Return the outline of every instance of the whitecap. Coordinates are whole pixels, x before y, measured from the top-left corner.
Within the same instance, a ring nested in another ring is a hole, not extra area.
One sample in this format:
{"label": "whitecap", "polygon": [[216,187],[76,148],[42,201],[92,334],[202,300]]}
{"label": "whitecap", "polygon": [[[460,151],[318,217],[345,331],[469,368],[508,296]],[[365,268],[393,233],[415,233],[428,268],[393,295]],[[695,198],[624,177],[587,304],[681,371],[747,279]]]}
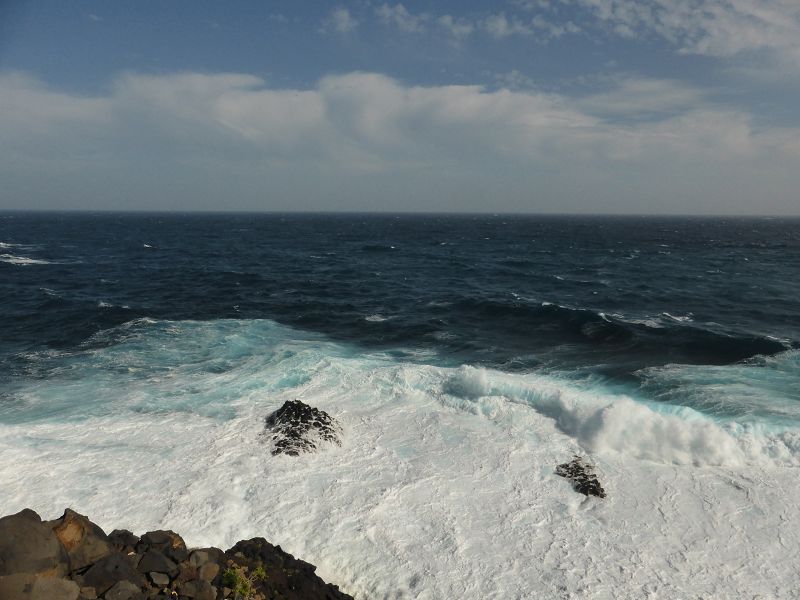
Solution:
{"label": "whitecap", "polygon": [[[800,448],[799,432],[719,423],[687,408],[667,413],[594,382],[582,384],[533,373],[514,374],[468,366],[456,369],[409,363],[265,321],[166,322],[141,319],[120,327],[139,331],[116,344],[54,359],[69,375],[26,383],[14,394],[20,401],[0,415],[0,504],[8,514],[29,506],[48,519],[60,514],[68,503],[106,529],[125,528],[138,533],[161,528],[179,531],[190,546],[230,546],[235,540],[261,536],[318,566],[317,573],[356,598],[531,598],[541,598],[586,597],[642,598],[642,590],[655,597],[754,597],[789,598],[800,583],[793,561],[800,550],[800,529],[786,525],[800,521],[800,478],[784,467],[796,466]],[[331,414],[344,428],[343,446],[300,457],[271,457],[262,437],[265,416],[290,399],[300,399]],[[577,452],[592,462],[609,497],[602,500],[579,495],[553,469]]]}
{"label": "whitecap", "polygon": [[34,265],[43,265],[54,264],[49,261],[27,257],[8,254],[0,254],[0,261],[21,266]]}

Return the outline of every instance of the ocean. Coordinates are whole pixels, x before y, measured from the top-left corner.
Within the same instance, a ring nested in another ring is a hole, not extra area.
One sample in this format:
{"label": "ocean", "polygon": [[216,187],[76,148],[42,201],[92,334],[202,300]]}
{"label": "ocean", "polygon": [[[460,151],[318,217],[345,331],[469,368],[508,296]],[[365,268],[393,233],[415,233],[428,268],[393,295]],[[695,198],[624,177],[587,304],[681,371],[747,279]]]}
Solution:
{"label": "ocean", "polygon": [[[27,506],[52,519],[69,505],[107,529],[174,529],[192,545],[228,546],[240,538],[262,536],[318,567],[318,574],[359,598],[791,598],[800,584],[796,563],[800,535],[800,219],[470,215],[0,213],[0,507],[5,515]],[[263,434],[265,416],[293,398],[331,413],[344,429],[344,444],[299,457],[271,456]],[[576,454],[593,463],[607,498],[580,496],[554,469]]]}

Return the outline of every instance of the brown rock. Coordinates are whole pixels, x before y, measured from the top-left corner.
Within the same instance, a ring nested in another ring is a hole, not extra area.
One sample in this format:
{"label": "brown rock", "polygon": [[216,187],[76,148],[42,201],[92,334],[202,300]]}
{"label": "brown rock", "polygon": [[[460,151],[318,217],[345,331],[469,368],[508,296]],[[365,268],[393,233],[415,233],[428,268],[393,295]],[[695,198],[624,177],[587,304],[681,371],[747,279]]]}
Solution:
{"label": "brown rock", "polygon": [[182,596],[196,600],[216,600],[217,594],[217,589],[208,582],[200,580],[196,580],[187,582],[181,585],[176,591]]}
{"label": "brown rock", "polygon": [[212,562],[208,562],[201,566],[198,572],[198,579],[204,581],[211,583],[218,575],[220,571],[220,567],[219,564]]}
{"label": "brown rock", "polygon": [[70,570],[74,571],[82,569],[94,563],[111,553],[113,548],[106,535],[100,527],[93,523],[86,517],[70,509],[66,509],[62,517],[58,520],[47,522],[67,552],[70,560]]}
{"label": "brown rock", "polygon": [[38,514],[31,510],[26,509],[16,514],[0,518],[0,576],[21,573],[39,574],[54,577],[65,575],[69,569],[69,561],[67,553],[52,530],[43,523]]}
{"label": "brown rock", "polygon": [[75,582],[65,579],[42,576],[26,573],[20,573],[12,575],[0,577],[0,599],[5,600],[78,600],[80,589]]}

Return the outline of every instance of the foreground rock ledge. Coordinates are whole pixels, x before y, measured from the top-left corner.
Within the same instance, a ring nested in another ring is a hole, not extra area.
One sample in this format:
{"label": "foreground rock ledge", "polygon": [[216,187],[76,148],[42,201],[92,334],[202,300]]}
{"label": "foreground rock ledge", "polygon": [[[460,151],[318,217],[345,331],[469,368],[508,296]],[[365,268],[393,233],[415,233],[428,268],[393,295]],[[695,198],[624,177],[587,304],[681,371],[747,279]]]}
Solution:
{"label": "foreground rock ledge", "polygon": [[226,552],[215,548],[188,549],[180,536],[171,531],[152,531],[139,537],[126,530],[115,530],[108,535],[86,517],[68,509],[60,519],[45,522],[32,510],[26,509],[16,514],[0,518],[0,600],[140,600],[159,599],[186,600],[353,600],[334,585],[326,583],[315,574],[315,566],[297,559],[261,538],[240,541]]}

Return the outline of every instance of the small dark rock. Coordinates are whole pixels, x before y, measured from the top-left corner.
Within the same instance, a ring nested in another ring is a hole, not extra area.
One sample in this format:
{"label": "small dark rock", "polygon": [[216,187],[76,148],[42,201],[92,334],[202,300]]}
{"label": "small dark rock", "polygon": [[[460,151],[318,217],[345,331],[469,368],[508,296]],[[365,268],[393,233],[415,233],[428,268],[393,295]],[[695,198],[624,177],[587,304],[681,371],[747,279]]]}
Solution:
{"label": "small dark rock", "polygon": [[136,547],[136,552],[143,553],[150,549],[154,549],[159,551],[177,564],[187,559],[188,553],[186,546],[182,538],[174,532],[170,531],[159,530],[146,533],[141,537],[139,542]]}
{"label": "small dark rock", "polygon": [[69,572],[69,559],[66,551],[51,528],[42,522],[38,514],[31,510],[26,509],[16,514],[0,518],[0,575],[10,575],[18,573],[40,574],[55,577],[59,577]]}
{"label": "small dark rock", "polygon": [[281,408],[271,414],[266,418],[265,425],[266,430],[271,433],[273,448],[271,452],[273,455],[284,454],[295,456],[303,452],[315,451],[321,441],[331,442],[341,446],[341,429],[337,422],[325,412],[310,406],[298,400],[286,401]]}
{"label": "small dark rock", "polygon": [[127,530],[113,530],[108,536],[109,541],[116,550],[126,554],[134,551],[139,541],[139,537]]}
{"label": "small dark rock", "polygon": [[591,495],[604,498],[606,495],[594,472],[594,466],[585,462],[581,457],[576,455],[571,462],[558,465],[555,471],[557,475],[567,478],[572,482],[573,486],[576,491],[585,495]]}

